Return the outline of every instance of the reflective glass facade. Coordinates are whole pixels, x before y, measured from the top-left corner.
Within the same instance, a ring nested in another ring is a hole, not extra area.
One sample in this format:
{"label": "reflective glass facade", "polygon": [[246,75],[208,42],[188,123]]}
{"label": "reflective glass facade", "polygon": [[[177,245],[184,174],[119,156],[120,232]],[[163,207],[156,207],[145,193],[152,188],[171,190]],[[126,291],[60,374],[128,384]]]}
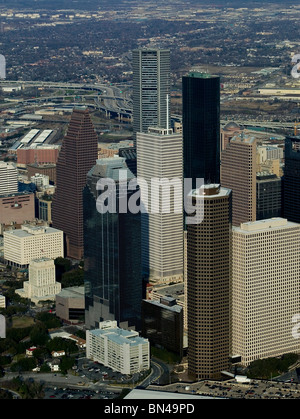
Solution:
{"label": "reflective glass facade", "polygon": [[283,182],[283,216],[289,220],[300,224],[300,154],[300,136],[296,136],[294,137],[286,137],[285,144],[285,164]]}
{"label": "reflective glass facade", "polygon": [[[96,207],[96,202],[100,192],[96,190],[96,184],[103,173],[96,168],[89,173],[87,184],[83,191],[84,237],[85,285],[86,309],[86,328],[98,328],[100,322],[108,320],[116,320],[121,328],[134,327],[139,330],[140,326],[142,291],[142,283],[140,253],[140,214],[133,214],[129,212],[125,214],[119,214],[117,209],[116,213],[100,214]],[[109,160],[116,165],[116,158]]]}
{"label": "reflective glass facade", "polygon": [[193,178],[193,188],[196,188],[196,178],[204,178],[204,183],[219,183],[220,179],[220,77],[204,73],[192,72],[188,75],[183,77],[182,82],[183,123],[184,161],[184,178]]}

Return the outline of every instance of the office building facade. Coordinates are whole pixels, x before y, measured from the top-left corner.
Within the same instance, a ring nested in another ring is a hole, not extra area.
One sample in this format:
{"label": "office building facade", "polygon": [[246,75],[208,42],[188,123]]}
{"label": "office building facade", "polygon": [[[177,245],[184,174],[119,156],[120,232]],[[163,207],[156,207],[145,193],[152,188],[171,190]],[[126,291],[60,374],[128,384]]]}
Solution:
{"label": "office building facade", "polygon": [[194,71],[182,78],[182,113],[183,135],[184,179],[193,178],[193,189],[197,188],[196,181],[197,178],[204,179],[204,183],[220,183],[220,77]]}
{"label": "office building facade", "polygon": [[300,225],[281,218],[273,218],[243,224],[239,227],[234,227],[232,235],[233,247],[232,280],[232,342],[231,355],[241,357],[241,364],[247,366],[254,360],[280,356],[287,353],[299,353],[300,347],[299,340],[293,336],[293,317],[300,312],[299,254],[300,250]]}
{"label": "office building facade", "polygon": [[242,134],[232,138],[226,148],[221,154],[221,185],[232,190],[233,197],[232,200],[232,222],[234,226],[238,226],[242,223],[256,220],[256,160],[257,156],[256,151],[256,140],[254,137]]}
{"label": "office building facade", "polygon": [[134,135],[139,132],[148,132],[148,127],[159,127],[164,128],[170,125],[170,118],[167,111],[167,95],[170,95],[170,51],[165,49],[141,49],[133,50],[133,127]]}
{"label": "office building facade", "polygon": [[266,172],[262,173],[257,173],[256,180],[256,189],[257,193],[256,198],[256,220],[261,220],[276,217],[282,217],[282,190],[281,186],[282,180],[277,175]]}
{"label": "office building facade", "polygon": [[[183,255],[184,251],[183,234],[182,195],[183,178],[182,173],[182,134],[174,134],[171,129],[149,128],[148,133],[137,133],[137,176],[146,182],[145,188],[141,187],[141,202],[143,206],[143,211],[141,215],[142,265],[143,274],[146,280],[155,284],[183,281]],[[162,182],[157,190],[154,185],[155,181],[157,185]],[[164,180],[167,184],[165,189],[163,185]],[[179,212],[178,206],[182,205]],[[178,181],[173,183],[174,178]]]}
{"label": "office building facade", "polygon": [[15,224],[20,225],[26,222],[32,222],[35,218],[35,197],[33,193],[19,192],[21,193],[15,193],[3,195],[0,195],[0,224],[5,225],[11,225]]}
{"label": "office building facade", "polygon": [[4,195],[13,194],[18,192],[18,171],[15,165],[11,163],[7,163],[2,161],[0,161],[0,195]]}
{"label": "office building facade", "polygon": [[296,136],[287,136],[285,140],[285,162],[283,182],[283,216],[290,221],[300,223],[300,154],[300,135]]}
{"label": "office building facade", "polygon": [[32,260],[46,257],[52,259],[64,256],[64,251],[63,232],[51,227],[40,226],[22,225],[20,229],[4,231],[3,233],[4,243],[4,258],[9,264],[21,267],[27,267]]}
{"label": "office building facade", "polygon": [[[143,287],[140,256],[141,250],[141,236],[140,213],[120,212],[119,197],[122,196],[128,201],[134,192],[128,190],[124,195],[120,190],[119,178],[126,173],[126,186],[134,177],[125,164],[125,158],[116,158],[99,159],[97,163],[89,173],[87,179],[87,184],[83,192],[84,206],[83,210],[84,220],[84,247],[86,303],[86,325],[88,329],[98,328],[100,322],[108,320],[116,320],[119,326],[125,328],[135,328],[140,331],[141,321],[141,303],[143,296]],[[97,182],[105,179],[114,182],[115,188],[116,203],[115,212],[108,211],[104,213],[99,212],[97,205],[102,190],[97,190]]]}
{"label": "office building facade", "polygon": [[158,300],[142,300],[142,329],[141,334],[143,337],[148,339],[151,345],[165,348],[167,350],[177,354],[181,360],[183,353],[183,307],[179,306],[174,298],[166,297],[162,297]]}
{"label": "office building facade", "polygon": [[98,156],[98,138],[93,126],[88,109],[74,109],[72,114],[67,133],[63,141],[57,163],[56,178],[56,191],[53,199],[52,208],[52,217],[53,227],[57,228],[63,231],[65,235],[66,245],[66,256],[79,260],[83,258],[83,214],[82,191],[85,186],[87,173],[94,166]]}
{"label": "office building facade", "polygon": [[211,184],[192,191],[189,197],[192,205],[202,211],[203,219],[187,225],[187,310],[188,338],[188,373],[194,380],[207,379],[220,379],[222,371],[228,369],[230,345],[230,291],[231,269],[231,191],[216,184]]}

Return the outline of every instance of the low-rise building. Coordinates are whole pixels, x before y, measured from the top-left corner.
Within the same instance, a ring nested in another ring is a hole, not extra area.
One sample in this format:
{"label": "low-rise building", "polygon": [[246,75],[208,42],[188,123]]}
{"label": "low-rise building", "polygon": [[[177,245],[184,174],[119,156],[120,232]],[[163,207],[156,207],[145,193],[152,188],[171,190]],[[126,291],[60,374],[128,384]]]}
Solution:
{"label": "low-rise building", "polygon": [[117,328],[117,321],[106,321],[99,324],[100,329],[88,330],[86,333],[87,340],[86,345],[86,354],[87,358],[100,363],[123,374],[131,374],[147,370],[150,368],[150,347],[148,339],[140,338],[138,332]]}
{"label": "low-rise building", "polygon": [[84,318],[85,312],[85,294],[84,287],[69,287],[61,290],[56,296],[56,316],[65,321],[71,323],[78,322],[82,318]]}

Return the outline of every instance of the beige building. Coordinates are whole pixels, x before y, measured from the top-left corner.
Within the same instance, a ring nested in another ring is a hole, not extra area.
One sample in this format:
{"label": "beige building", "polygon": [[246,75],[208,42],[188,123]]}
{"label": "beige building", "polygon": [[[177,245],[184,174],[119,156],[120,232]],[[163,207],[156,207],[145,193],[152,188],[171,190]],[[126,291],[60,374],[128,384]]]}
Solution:
{"label": "beige building", "polygon": [[[182,204],[183,196],[183,150],[182,135],[173,133],[172,129],[150,127],[147,133],[137,133],[137,176],[146,182],[145,186],[141,185],[141,206],[147,209],[141,215],[142,265],[143,273],[152,284],[164,284],[183,281],[184,259],[184,243],[182,206],[179,211],[177,206]],[[157,187],[155,187],[155,180],[158,180]]]}
{"label": "beige building", "polygon": [[221,154],[221,185],[232,190],[232,224],[237,227],[242,223],[256,220],[256,182],[257,160],[256,139],[250,136],[246,136],[242,133],[241,135],[232,138],[226,148]]}
{"label": "beige building", "polygon": [[87,330],[86,335],[86,354],[87,358],[98,362],[123,374],[131,374],[147,370],[150,368],[150,345],[148,339],[145,339],[139,336],[138,332],[117,328],[117,321],[107,321],[99,323],[99,329]]}
{"label": "beige building", "polygon": [[83,286],[81,287],[70,287],[62,289],[60,293],[56,295],[56,316],[70,323],[77,322],[82,318],[84,318],[85,312],[85,290]]}
{"label": "beige building", "polygon": [[192,192],[191,197],[194,205],[201,212],[201,204],[203,211],[203,221],[199,218],[196,223],[187,225],[187,298],[188,370],[189,374],[194,380],[205,379],[221,379],[221,371],[229,369],[230,339],[230,285],[231,263],[231,191],[218,185],[206,185],[198,190]]}
{"label": "beige building", "polygon": [[231,354],[241,356],[242,364],[246,366],[253,361],[257,359],[280,356],[287,353],[300,353],[300,340],[294,338],[292,332],[293,325],[292,320],[294,316],[300,312],[300,283],[299,279],[300,261],[300,225],[281,218],[274,218],[244,224],[233,228],[232,299],[232,343]]}
{"label": "beige building", "polygon": [[62,231],[49,227],[43,226],[22,225],[20,229],[3,232],[4,244],[4,259],[10,264],[22,267],[28,266],[31,261],[35,259],[46,258],[54,259],[64,256],[63,233]]}
{"label": "beige building", "polygon": [[0,295],[0,308],[6,308],[6,297],[2,295]]}
{"label": "beige building", "polygon": [[36,304],[48,300],[55,300],[55,295],[61,291],[61,284],[58,282],[56,282],[56,277],[54,259],[42,258],[40,259],[32,260],[29,265],[29,281],[24,282],[23,286],[24,288],[16,290],[17,294],[24,298],[28,298],[29,299]]}

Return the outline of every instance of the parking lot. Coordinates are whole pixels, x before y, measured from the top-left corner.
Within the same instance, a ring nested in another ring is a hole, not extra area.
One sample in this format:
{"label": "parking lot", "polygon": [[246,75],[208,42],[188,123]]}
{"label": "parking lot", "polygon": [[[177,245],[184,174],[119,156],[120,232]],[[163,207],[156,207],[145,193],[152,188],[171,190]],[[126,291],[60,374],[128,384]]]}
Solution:
{"label": "parking lot", "polygon": [[300,384],[295,382],[279,382],[273,381],[253,380],[249,383],[239,383],[234,380],[228,380],[226,381],[200,381],[202,382],[188,384],[178,383],[166,386],[160,390],[189,394],[195,394],[211,396],[211,397],[253,399],[300,399]]}
{"label": "parking lot", "polygon": [[130,386],[140,381],[143,375],[143,374],[137,373],[130,376],[124,375],[119,372],[115,371],[96,362],[89,360],[86,358],[80,358],[78,361],[76,370],[74,370],[78,377],[85,378],[89,379],[90,381],[111,384],[127,384]]}
{"label": "parking lot", "polygon": [[104,389],[102,390],[75,389],[65,388],[49,387],[45,387],[45,395],[44,399],[115,399],[117,396],[117,394],[113,392]]}

